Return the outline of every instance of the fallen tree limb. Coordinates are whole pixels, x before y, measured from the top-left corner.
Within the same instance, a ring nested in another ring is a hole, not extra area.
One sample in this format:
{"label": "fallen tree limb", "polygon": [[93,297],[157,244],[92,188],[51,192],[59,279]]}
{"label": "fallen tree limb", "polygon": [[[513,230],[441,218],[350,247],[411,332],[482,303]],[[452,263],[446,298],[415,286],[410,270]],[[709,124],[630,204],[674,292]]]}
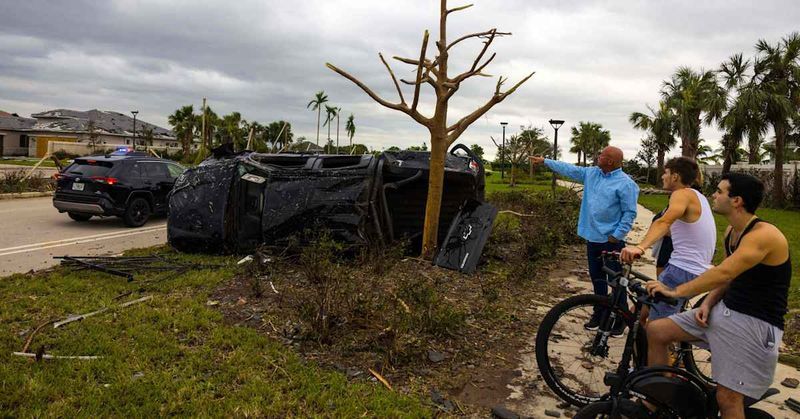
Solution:
{"label": "fallen tree limb", "polygon": [[533,214],[524,214],[509,210],[503,210],[498,212],[499,214],[506,213],[522,217],[533,217],[537,215]]}
{"label": "fallen tree limb", "polygon": [[369,372],[377,379],[387,388],[393,392],[393,388],[385,378],[371,368],[368,368]]}
{"label": "fallen tree limb", "polygon": [[[71,316],[66,319],[54,323],[54,328],[58,328],[62,326],[73,322],[82,320],[89,317],[101,314],[113,308],[114,307],[106,307],[99,310],[92,312],[75,316]],[[129,306],[135,304],[152,299],[154,296],[150,295],[138,299],[129,301],[121,304],[116,307],[120,308],[124,308]]]}
{"label": "fallen tree limb", "polygon": [[45,327],[56,322],[56,319],[53,319],[43,323],[36,327],[28,337],[23,348],[21,352],[25,354],[28,350],[35,334]]}
{"label": "fallen tree limb", "polygon": [[[88,360],[92,360],[102,358],[101,356],[61,356],[57,355],[43,354],[40,359],[71,359]],[[12,352],[12,355],[30,358],[37,358],[37,353],[19,352]]]}

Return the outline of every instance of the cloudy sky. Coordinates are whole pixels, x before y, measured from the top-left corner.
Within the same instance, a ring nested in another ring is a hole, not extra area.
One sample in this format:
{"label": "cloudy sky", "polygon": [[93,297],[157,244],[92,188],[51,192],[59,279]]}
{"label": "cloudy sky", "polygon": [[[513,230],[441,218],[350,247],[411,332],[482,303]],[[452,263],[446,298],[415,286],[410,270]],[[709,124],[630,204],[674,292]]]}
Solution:
{"label": "cloudy sky", "polygon": [[[438,37],[438,0],[251,1],[157,0],[66,1],[6,0],[0,2],[0,110],[25,115],[55,108],[116,110],[122,112],[139,109],[141,119],[167,127],[167,116],[181,105],[194,104],[198,109],[204,95],[218,115],[239,110],[245,119],[266,122],[283,119],[291,122],[296,136],[316,137],[316,114],[305,107],[317,91],[324,90],[333,105],[342,107],[344,115],[354,114],[357,127],[356,140],[378,149],[392,145],[409,146],[429,141],[428,132],[404,114],[380,107],[353,84],[325,67],[328,61],[361,79],[388,100],[396,101],[395,90],[377,55],[417,57],[424,29],[431,29],[432,38]],[[520,125],[546,126],[549,118],[566,119],[559,141],[568,142],[570,125],[582,121],[598,122],[611,131],[612,141],[632,157],[643,134],[632,129],[627,120],[630,113],[658,103],[660,84],[679,66],[713,69],[735,52],[753,55],[753,46],[760,37],[774,43],[792,31],[800,30],[800,5],[796,0],[590,1],[474,0],[475,7],[449,17],[448,39],[492,28],[514,33],[492,44],[497,56],[486,72],[509,77],[509,85],[535,70],[535,76],[468,129],[459,141],[480,144],[492,155],[491,137],[501,139],[500,121],[508,121],[507,136],[519,130]],[[454,121],[487,101],[497,78],[467,81],[451,102],[450,121]],[[462,43],[451,56],[451,74],[465,70],[481,47],[478,41]],[[398,62],[390,63],[398,76],[411,79],[413,68]],[[702,135],[716,146],[719,132],[705,127]],[[430,93],[423,90],[422,103],[430,102]]]}

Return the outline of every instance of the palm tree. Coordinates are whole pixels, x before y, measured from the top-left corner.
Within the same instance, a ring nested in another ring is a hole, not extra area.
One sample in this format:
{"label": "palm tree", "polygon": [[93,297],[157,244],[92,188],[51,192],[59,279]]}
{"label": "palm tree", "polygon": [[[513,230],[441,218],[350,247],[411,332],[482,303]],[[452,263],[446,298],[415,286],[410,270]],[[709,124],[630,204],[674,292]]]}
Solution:
{"label": "palm tree", "polygon": [[697,72],[688,67],[680,67],[669,81],[664,81],[661,93],[664,102],[675,111],[678,119],[678,130],[681,140],[682,155],[692,158],[696,157],[701,125],[704,121],[707,125],[713,121],[719,119],[726,106],[726,90],[718,84],[715,72],[702,70]]}
{"label": "palm tree", "polygon": [[347,134],[349,138],[349,147],[352,148],[352,141],[355,134],[356,128],[355,124],[354,123],[354,115],[352,114],[351,113],[346,121],[345,128]]}
{"label": "palm tree", "polygon": [[578,145],[583,154],[584,164],[587,164],[587,159],[591,154],[593,163],[600,151],[605,147],[609,145],[611,137],[609,131],[603,129],[601,124],[590,122],[586,122],[580,121],[577,127],[572,127],[572,135]]}
{"label": "palm tree", "polygon": [[316,93],[316,94],[314,99],[308,103],[307,108],[318,111],[317,126],[317,130],[316,145],[319,146],[319,133],[322,105],[328,101],[327,95],[325,95],[324,91],[320,91]]}
{"label": "palm tree", "polygon": [[188,155],[190,150],[191,144],[194,137],[194,128],[196,124],[197,117],[193,112],[193,105],[186,105],[177,110],[171,115],[168,118],[168,123],[173,126],[173,131],[182,144],[184,157]]}
{"label": "palm tree", "polygon": [[581,165],[581,157],[586,147],[585,142],[585,137],[581,135],[581,133],[577,127],[571,127],[571,133],[572,135],[570,141],[572,145],[569,151],[577,155],[577,163]]}
{"label": "palm tree", "polygon": [[800,104],[800,33],[796,32],[784,38],[775,45],[771,45],[764,40],[759,40],[756,45],[757,56],[753,66],[753,80],[755,100],[761,103],[761,110],[766,121],[772,126],[775,136],[774,169],[774,183],[773,196],[774,204],[781,206],[784,202],[783,179],[783,166],[787,135],[791,129],[791,121],[796,118]]}
{"label": "palm tree", "polygon": [[629,119],[634,128],[643,130],[649,132],[654,139],[657,145],[657,175],[656,179],[660,179],[664,169],[665,154],[676,145],[676,139],[674,135],[677,125],[677,117],[671,108],[668,107],[666,103],[662,101],[657,111],[648,106],[651,116],[640,112],[632,113]]}
{"label": "palm tree", "polygon": [[[334,117],[337,117],[339,108],[325,105],[326,115],[326,119],[322,126],[328,125],[328,135],[327,139],[326,148],[330,145],[332,145],[331,134],[331,123]],[[338,146],[338,140],[337,142],[337,148]],[[330,150],[326,151],[330,153]]]}
{"label": "palm tree", "polygon": [[757,152],[766,131],[767,126],[760,111],[760,104],[754,90],[752,79],[745,74],[750,67],[750,61],[743,59],[742,54],[735,54],[722,64],[719,72],[723,75],[724,85],[730,95],[733,91],[737,94],[730,100],[726,111],[719,121],[719,127],[725,131],[722,140],[723,150],[723,166],[722,173],[727,173],[732,165],[738,161],[738,149],[745,135],[747,135],[749,146]]}

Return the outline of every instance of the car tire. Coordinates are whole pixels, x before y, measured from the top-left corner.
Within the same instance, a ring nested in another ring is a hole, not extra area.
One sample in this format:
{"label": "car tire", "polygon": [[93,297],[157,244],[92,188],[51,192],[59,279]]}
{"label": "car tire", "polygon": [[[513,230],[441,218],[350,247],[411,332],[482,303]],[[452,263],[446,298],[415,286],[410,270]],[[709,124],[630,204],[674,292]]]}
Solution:
{"label": "car tire", "polygon": [[68,216],[75,221],[82,222],[88,221],[88,220],[92,218],[92,214],[85,214],[70,212],[68,212]]}
{"label": "car tire", "polygon": [[145,198],[137,197],[130,200],[122,217],[125,224],[129,227],[139,227],[145,224],[148,220],[152,212],[148,201]]}

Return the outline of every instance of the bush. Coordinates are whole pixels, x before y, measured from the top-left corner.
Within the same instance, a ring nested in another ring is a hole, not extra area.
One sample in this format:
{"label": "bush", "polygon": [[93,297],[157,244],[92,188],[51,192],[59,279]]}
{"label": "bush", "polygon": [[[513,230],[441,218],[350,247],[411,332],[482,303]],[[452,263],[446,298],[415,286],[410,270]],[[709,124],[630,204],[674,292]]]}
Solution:
{"label": "bush", "polygon": [[[577,194],[571,191],[560,192],[554,200],[550,193],[522,191],[504,191],[490,194],[487,199],[502,209],[494,224],[490,242],[494,244],[508,244],[512,246],[487,246],[487,257],[494,257],[510,263],[512,267],[509,275],[516,280],[528,279],[536,276],[542,261],[555,256],[559,246],[578,242],[576,231],[580,200]],[[509,249],[503,254],[497,254],[504,249]]]}
{"label": "bush", "polygon": [[27,178],[25,178],[29,170],[17,170],[15,171],[7,172],[3,175],[0,175],[0,193],[42,192],[52,191],[54,188],[54,183],[52,179],[35,174]]}

